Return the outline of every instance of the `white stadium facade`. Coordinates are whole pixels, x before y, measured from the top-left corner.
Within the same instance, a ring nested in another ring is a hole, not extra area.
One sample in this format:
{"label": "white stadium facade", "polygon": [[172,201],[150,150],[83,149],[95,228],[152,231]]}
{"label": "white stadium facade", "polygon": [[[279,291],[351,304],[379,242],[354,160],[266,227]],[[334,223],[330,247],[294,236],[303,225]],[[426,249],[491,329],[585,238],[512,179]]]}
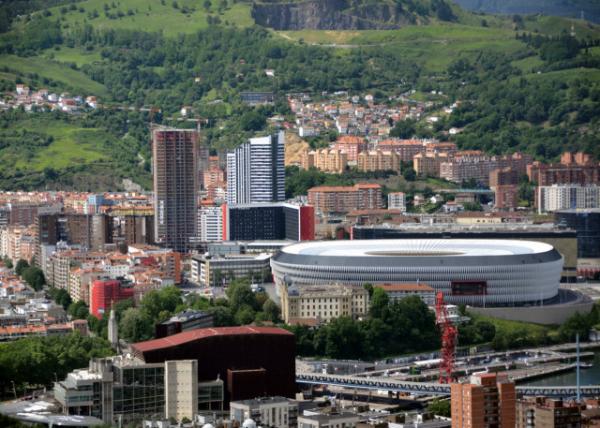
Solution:
{"label": "white stadium facade", "polygon": [[321,241],[295,244],[285,247],[270,259],[275,282],[279,287],[294,284],[350,283],[355,284],[374,283],[425,283],[442,292],[446,301],[455,304],[467,304],[473,306],[511,306],[543,301],[557,296],[564,257],[550,245],[535,241],[459,239],[388,239],[380,240]]}

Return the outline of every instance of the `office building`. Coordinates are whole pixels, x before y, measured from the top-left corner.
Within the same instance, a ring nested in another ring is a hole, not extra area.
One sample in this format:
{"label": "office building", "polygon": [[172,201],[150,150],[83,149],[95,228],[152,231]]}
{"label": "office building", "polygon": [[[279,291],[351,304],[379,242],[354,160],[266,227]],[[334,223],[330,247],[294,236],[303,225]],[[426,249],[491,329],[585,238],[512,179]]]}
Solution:
{"label": "office building", "polygon": [[170,336],[179,333],[199,328],[206,328],[214,326],[214,318],[212,314],[204,311],[193,310],[189,309],[172,316],[171,318],[155,326],[155,337],[160,338]]}
{"label": "office building", "polygon": [[573,428],[582,426],[581,411],[585,409],[585,405],[574,402],[569,402],[541,397],[526,397],[517,401],[516,408],[516,428]]}
{"label": "office building", "polygon": [[193,256],[191,263],[191,281],[206,287],[226,286],[232,279],[241,278],[250,277],[253,281],[264,282],[270,279],[270,270],[269,263],[270,255],[265,253],[256,255],[236,254],[218,256],[216,255],[207,254],[200,256]]}
{"label": "office building", "polygon": [[561,210],[572,209],[600,208],[600,186],[596,185],[585,186],[577,185],[555,185],[549,186],[538,186],[536,190],[536,205],[539,213],[552,212]]}
{"label": "office building", "polygon": [[195,130],[158,127],[152,130],[153,176],[154,182],[155,238],[158,243],[181,252],[188,251],[190,244],[190,238],[194,238],[196,234],[199,182],[199,132]]}
{"label": "office building", "polygon": [[134,294],[134,287],[124,287],[119,280],[96,280],[92,282],[90,297],[90,313],[99,319],[109,312],[113,305],[123,300],[133,298]]}
{"label": "office building", "polygon": [[390,192],[388,195],[388,210],[398,210],[402,212],[406,212],[406,198],[404,192]]}
{"label": "office building", "polygon": [[167,361],[148,363],[127,354],[113,357],[94,359],[90,361],[88,369],[78,369],[68,374],[65,380],[54,383],[54,395],[64,414],[71,415],[92,416],[100,419],[105,423],[111,425],[140,423],[144,418],[160,418],[173,417],[180,420],[184,417],[191,419],[195,414],[208,411],[222,411],[224,406],[224,382],[216,376],[202,380],[198,376],[198,357],[189,359],[176,357]]}
{"label": "office building", "polygon": [[577,241],[577,256],[580,258],[600,258],[600,208],[595,209],[577,209],[558,211],[555,214],[555,224],[561,227],[566,227],[576,231]]}
{"label": "office building", "polygon": [[451,388],[451,404],[452,428],[514,428],[516,423],[516,412],[515,403],[516,399],[515,384],[508,381],[507,376],[500,376],[493,373],[484,373],[471,376],[470,383],[452,383]]}
{"label": "office building", "polygon": [[285,428],[293,428],[297,427],[298,411],[298,403],[285,397],[276,396],[274,397],[267,397],[231,402],[230,405],[230,419],[237,422],[241,427],[248,418],[252,420],[259,426]]}
{"label": "office building", "polygon": [[254,204],[226,205],[221,206],[222,211],[223,227],[221,239],[231,241],[280,240],[302,241],[315,239],[315,219],[314,208],[309,205],[297,205],[285,203],[252,203]]}
{"label": "office building", "polygon": [[285,197],[284,139],[284,133],[280,131],[279,135],[256,138],[252,138],[227,154],[227,204],[243,204],[261,202],[272,202],[283,201]]}
{"label": "office building", "polygon": [[356,210],[373,209],[379,209],[383,207],[381,185],[372,183],[359,183],[353,186],[322,186],[314,187],[308,190],[308,201],[310,205],[314,206],[316,211],[322,213],[345,213]]}
{"label": "office building", "polygon": [[280,287],[281,299],[282,317],[287,324],[300,324],[304,323],[313,324],[322,322],[326,323],[341,316],[350,317],[355,319],[367,315],[369,306],[369,293],[363,286],[348,284],[326,284],[322,285],[293,285]]}

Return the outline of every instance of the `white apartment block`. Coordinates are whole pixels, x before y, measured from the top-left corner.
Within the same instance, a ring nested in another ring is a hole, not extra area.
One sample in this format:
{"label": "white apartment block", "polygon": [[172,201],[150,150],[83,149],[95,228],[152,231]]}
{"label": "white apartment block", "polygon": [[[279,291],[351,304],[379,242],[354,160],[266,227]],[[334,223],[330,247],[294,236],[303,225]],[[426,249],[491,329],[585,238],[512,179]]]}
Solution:
{"label": "white apartment block", "polygon": [[198,217],[198,221],[199,241],[223,241],[223,213],[221,207],[204,207],[199,210]]}
{"label": "white apartment block", "polygon": [[404,192],[393,192],[388,194],[388,210],[398,210],[402,212],[406,212],[406,200]]}
{"label": "white apartment block", "polygon": [[179,421],[184,418],[193,419],[197,413],[198,405],[198,360],[175,360],[175,361],[165,361],[165,416],[168,418],[173,418]]}
{"label": "white apartment block", "polygon": [[550,212],[565,209],[588,208],[600,208],[600,187],[596,185],[591,186],[571,185],[553,185],[551,186],[538,186],[537,191],[536,200],[539,213]]}

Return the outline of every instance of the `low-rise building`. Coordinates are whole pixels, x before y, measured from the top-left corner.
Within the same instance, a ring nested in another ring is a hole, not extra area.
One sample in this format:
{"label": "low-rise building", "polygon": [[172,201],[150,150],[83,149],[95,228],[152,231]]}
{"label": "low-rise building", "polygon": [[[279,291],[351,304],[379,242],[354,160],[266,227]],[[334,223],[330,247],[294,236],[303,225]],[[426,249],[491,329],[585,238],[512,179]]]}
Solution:
{"label": "low-rise building", "polygon": [[322,412],[317,409],[312,410],[305,410],[302,415],[298,417],[298,428],[354,428],[358,424],[360,419],[358,415],[352,412],[332,410],[329,412]]}
{"label": "low-rise building", "polygon": [[581,412],[586,408],[584,404],[580,404],[575,402],[565,402],[561,400],[551,399],[543,397],[526,397],[517,401],[516,412],[517,416],[516,425],[517,428],[562,428],[581,427]]}
{"label": "low-rise building", "polygon": [[404,192],[390,192],[388,195],[388,210],[398,210],[402,212],[406,212],[406,198]]}
{"label": "low-rise building", "polygon": [[293,428],[297,427],[298,419],[298,403],[288,398],[276,396],[277,397],[268,397],[239,401],[230,402],[230,419],[237,422],[241,427],[247,419],[253,420],[257,426],[275,427],[282,428]]}
{"label": "low-rise building", "polygon": [[280,287],[281,295],[282,317],[286,323],[302,323],[313,324],[317,322],[328,322],[335,318],[343,316],[357,318],[367,314],[369,305],[369,292],[363,287],[358,285],[342,284],[327,284],[323,285],[293,285],[286,287]]}
{"label": "low-rise building", "polygon": [[267,279],[270,275],[270,254],[263,253],[256,255],[242,255],[244,254],[233,255],[213,256],[209,254],[192,257],[191,268],[191,280],[196,283],[206,287],[225,286],[233,279],[238,278],[250,277],[255,281],[261,282]]}
{"label": "low-rise building", "polygon": [[397,301],[412,295],[418,296],[426,305],[431,306],[435,305],[435,290],[430,286],[424,283],[399,283],[395,284],[378,284],[375,286],[385,291],[391,302]]}

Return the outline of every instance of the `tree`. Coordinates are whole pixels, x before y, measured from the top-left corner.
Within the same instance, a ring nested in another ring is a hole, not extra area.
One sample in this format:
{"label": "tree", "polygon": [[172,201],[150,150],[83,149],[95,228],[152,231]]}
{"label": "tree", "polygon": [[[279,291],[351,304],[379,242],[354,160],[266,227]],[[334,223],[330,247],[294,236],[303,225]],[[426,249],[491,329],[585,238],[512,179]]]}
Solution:
{"label": "tree", "polygon": [[145,311],[135,308],[128,308],[123,314],[120,322],[119,323],[119,333],[122,338],[130,342],[136,342],[150,339],[153,337],[154,327],[152,320]]}
{"label": "tree", "polygon": [[25,260],[23,259],[19,259],[16,265],[15,269],[15,273],[19,276],[21,276],[24,270],[29,267],[29,263]]}
{"label": "tree", "polygon": [[11,259],[6,256],[3,258],[3,262],[6,268],[11,269],[13,268],[13,263]]}
{"label": "tree", "polygon": [[262,114],[256,109],[254,109],[246,112],[241,116],[239,121],[241,128],[245,131],[257,131],[261,130],[265,127],[266,123],[266,117]]}
{"label": "tree", "polygon": [[328,357],[335,358],[361,358],[363,355],[362,343],[364,338],[363,333],[359,327],[357,322],[348,317],[341,317],[333,319],[325,329],[326,333],[325,353]]}
{"label": "tree", "polygon": [[451,417],[451,402],[447,399],[443,400],[439,398],[434,398],[427,406],[427,410],[435,415],[445,417]]}
{"label": "tree", "polygon": [[89,310],[87,306],[84,301],[80,300],[70,304],[67,310],[68,314],[74,319],[86,319],[89,314]]}
{"label": "tree", "polygon": [[72,304],[72,300],[68,292],[64,289],[58,289],[53,287],[48,291],[51,297],[56,303],[62,305],[65,310]]}
{"label": "tree", "polygon": [[280,309],[278,305],[271,299],[269,299],[263,304],[262,308],[265,315],[266,319],[273,322],[277,322],[279,320],[280,314]]}
{"label": "tree", "polygon": [[248,280],[246,279],[238,279],[231,282],[227,290],[227,295],[232,313],[234,314],[244,306],[247,306],[255,311],[258,307],[255,294],[253,293]]}
{"label": "tree", "polygon": [[179,289],[173,286],[169,286],[158,290],[152,290],[143,297],[140,303],[140,309],[146,312],[150,319],[154,321],[158,320],[160,314],[164,311],[171,313],[173,313],[178,306],[182,304],[181,293]]}
{"label": "tree", "polygon": [[370,314],[372,318],[383,319],[387,316],[389,303],[389,297],[383,288],[377,287],[373,291],[371,299],[370,310]]}
{"label": "tree", "polygon": [[213,322],[216,327],[226,326],[230,326],[234,325],[234,320],[230,310],[224,306],[215,306],[207,310],[208,313],[212,314],[213,318]]}
{"label": "tree", "polygon": [[415,134],[416,128],[416,121],[409,119],[406,120],[398,121],[390,132],[390,136],[404,139],[411,138]]}
{"label": "tree", "polygon": [[22,271],[22,278],[33,288],[37,291],[41,290],[46,283],[45,278],[43,271],[39,268],[35,266],[29,266]]}

